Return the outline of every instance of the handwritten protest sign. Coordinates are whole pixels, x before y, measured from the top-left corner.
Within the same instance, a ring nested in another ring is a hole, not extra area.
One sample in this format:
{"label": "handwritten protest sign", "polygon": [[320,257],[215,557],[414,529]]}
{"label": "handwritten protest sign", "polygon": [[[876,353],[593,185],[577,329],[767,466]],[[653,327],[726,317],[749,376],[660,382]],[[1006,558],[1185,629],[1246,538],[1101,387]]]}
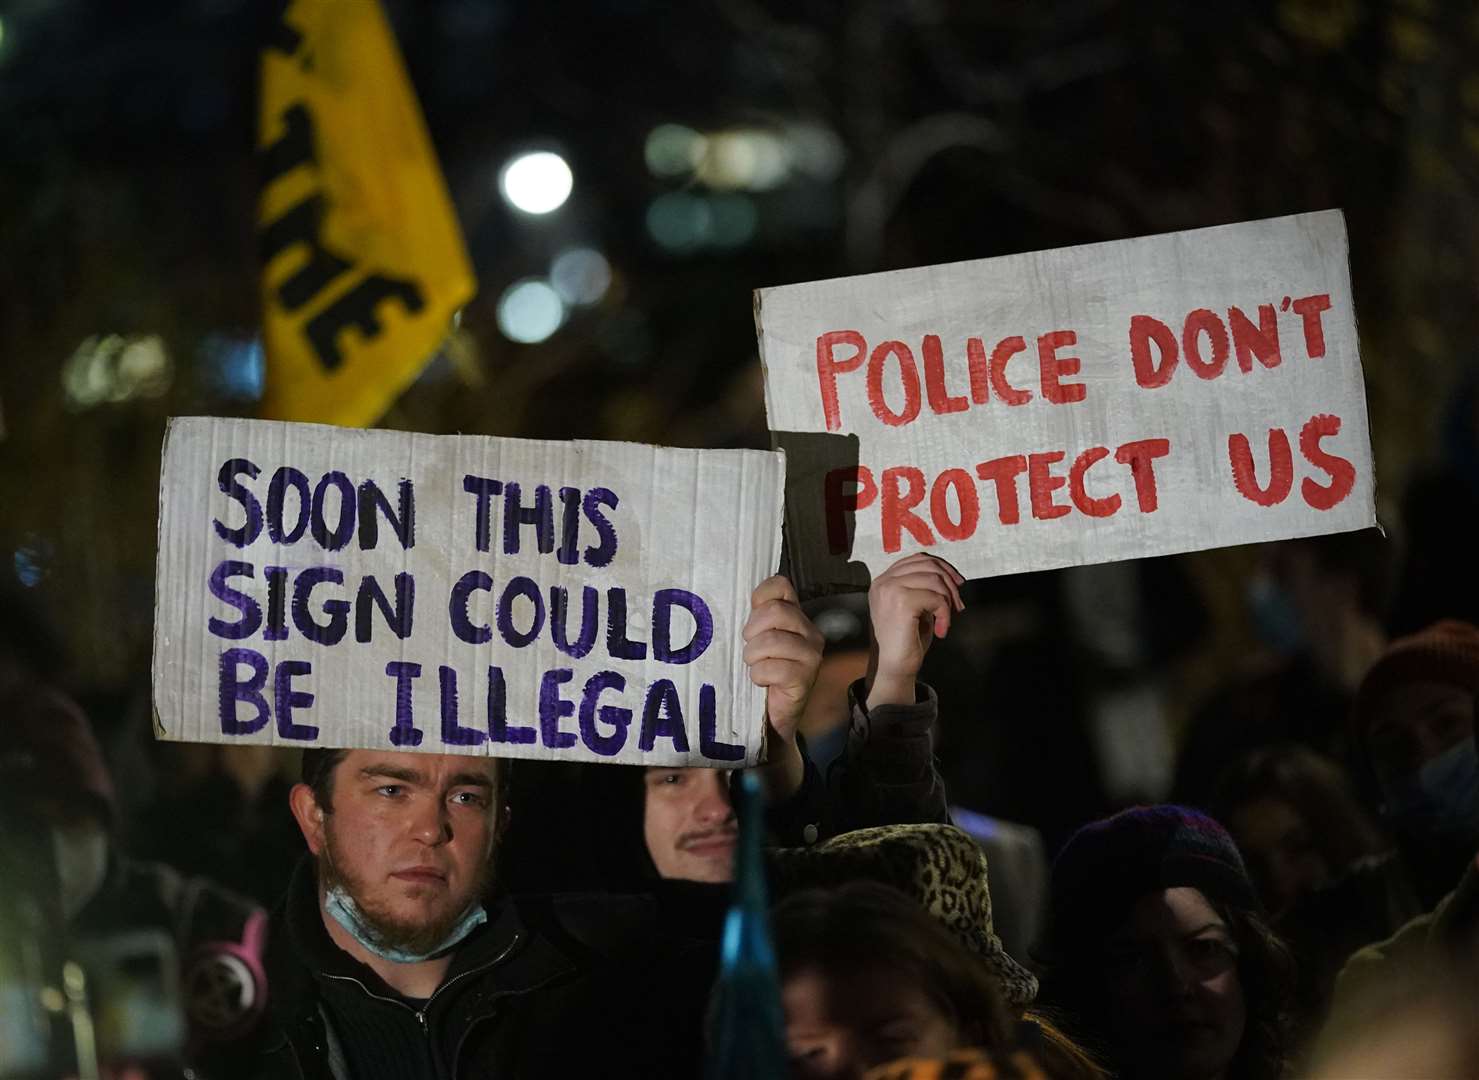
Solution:
{"label": "handwritten protest sign", "polygon": [[1342,215],[1331,211],[1153,237],[761,290],[754,297],[770,428],[788,457],[787,540],[793,578],[809,592],[864,583],[908,551],[929,550],[978,577],[1356,529],[1374,524],[1374,479]]}
{"label": "handwritten protest sign", "polygon": [[554,759],[730,767],[757,762],[763,741],[764,692],[749,682],[741,636],[751,592],[778,564],[784,468],[782,455],[757,451],[668,449],[634,444],[445,437],[261,421],[185,418],[170,422],[162,469],[153,679],[159,736],[175,740],[411,750]]}

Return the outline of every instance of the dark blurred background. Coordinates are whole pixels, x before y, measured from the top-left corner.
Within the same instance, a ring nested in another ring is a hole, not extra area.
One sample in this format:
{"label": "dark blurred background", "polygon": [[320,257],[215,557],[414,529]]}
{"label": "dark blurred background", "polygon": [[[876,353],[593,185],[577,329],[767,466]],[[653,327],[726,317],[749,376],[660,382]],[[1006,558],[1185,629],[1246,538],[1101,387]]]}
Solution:
{"label": "dark blurred background", "polygon": [[[749,293],[759,286],[1106,240],[1339,206],[1347,215],[1383,521],[1394,567],[1405,557],[1404,500],[1425,478],[1441,478],[1474,446],[1473,345],[1479,330],[1479,8],[1429,0],[1206,0],[1199,2],[879,0],[671,4],[644,0],[385,0],[460,216],[481,287],[446,347],[382,422],[426,432],[637,440],[684,446],[768,446]],[[235,0],[10,0],[0,4],[0,579],[0,603],[26,605],[55,627],[65,676],[104,733],[146,733],[159,454],[165,417],[183,414],[253,415],[263,386],[254,230],[257,53],[276,5]],[[1136,746],[1163,759],[1189,713],[1234,666],[1279,643],[1259,633],[1246,602],[1259,554],[1230,548],[1139,567],[1137,577],[1050,575],[978,586],[975,621],[958,636],[978,667],[1067,618],[1095,676],[1089,705],[1036,651],[1020,667],[1053,691],[1038,706],[1087,711],[1084,777],[1116,797],[1165,785],[1168,765],[1136,779]],[[574,177],[569,199],[548,214],[523,213],[499,184],[506,165],[529,151],[558,153]],[[1154,683],[1153,726],[1116,766],[1095,731],[1144,721],[1144,683]]]}

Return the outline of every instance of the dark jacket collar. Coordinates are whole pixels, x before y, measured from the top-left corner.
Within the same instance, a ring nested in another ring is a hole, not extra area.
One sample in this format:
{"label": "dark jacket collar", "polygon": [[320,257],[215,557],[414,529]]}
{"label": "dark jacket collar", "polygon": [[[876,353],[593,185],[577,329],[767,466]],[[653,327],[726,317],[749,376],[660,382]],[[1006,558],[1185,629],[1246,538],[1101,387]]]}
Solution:
{"label": "dark jacket collar", "polygon": [[[270,990],[270,1008],[283,1024],[293,1023],[312,1012],[317,997],[314,982],[317,977],[332,975],[353,978],[377,995],[393,997],[397,994],[367,965],[351,956],[333,942],[324,926],[314,859],[305,855],[296,868],[286,895],[273,914],[266,961]],[[574,970],[575,964],[544,935],[526,926],[517,905],[507,900],[485,900],[490,920],[459,945],[444,982],[480,968],[496,969],[496,989],[503,993],[521,993]]]}

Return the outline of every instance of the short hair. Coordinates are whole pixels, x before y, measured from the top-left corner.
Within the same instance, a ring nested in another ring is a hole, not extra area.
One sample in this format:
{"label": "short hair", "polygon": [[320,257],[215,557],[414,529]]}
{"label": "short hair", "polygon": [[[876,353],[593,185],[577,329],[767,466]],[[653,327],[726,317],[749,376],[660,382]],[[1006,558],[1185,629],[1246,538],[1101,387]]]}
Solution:
{"label": "short hair", "polygon": [[[317,805],[326,812],[332,812],[334,772],[350,751],[343,748],[315,748],[303,750],[300,767],[300,780],[311,788]],[[497,800],[500,805],[508,805],[512,762],[508,758],[494,757],[494,778]]]}
{"label": "short hair", "polygon": [[316,803],[326,811],[332,810],[333,775],[338,765],[348,753],[347,749],[332,748],[328,749],[305,749],[302,754],[300,769],[300,781],[312,789]]}

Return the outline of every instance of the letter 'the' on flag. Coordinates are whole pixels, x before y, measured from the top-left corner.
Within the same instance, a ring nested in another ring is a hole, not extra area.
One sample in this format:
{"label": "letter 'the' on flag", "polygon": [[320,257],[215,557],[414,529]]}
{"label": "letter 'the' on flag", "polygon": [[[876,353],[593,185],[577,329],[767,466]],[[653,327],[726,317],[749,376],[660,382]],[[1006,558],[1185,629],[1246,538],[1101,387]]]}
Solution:
{"label": "letter 'the' on flag", "polygon": [[259,140],[262,176],[259,220],[267,377],[264,417],[365,426],[375,422],[436,351],[450,328],[450,317],[476,292],[473,272],[422,116],[378,0],[291,0],[263,50]]}

